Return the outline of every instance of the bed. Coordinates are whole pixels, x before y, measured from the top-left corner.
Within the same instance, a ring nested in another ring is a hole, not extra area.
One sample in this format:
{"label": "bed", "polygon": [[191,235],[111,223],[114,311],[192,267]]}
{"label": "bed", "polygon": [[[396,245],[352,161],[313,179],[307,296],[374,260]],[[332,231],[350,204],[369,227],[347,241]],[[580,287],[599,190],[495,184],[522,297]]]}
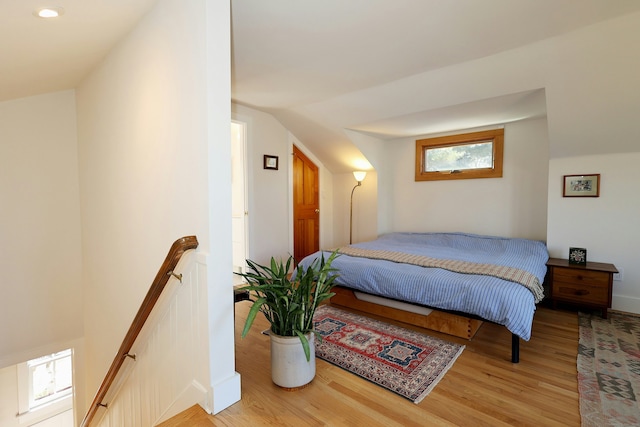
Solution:
{"label": "bed", "polygon": [[[536,306],[544,296],[543,285],[548,257],[546,245],[541,241],[460,233],[389,233],[372,241],[354,244],[336,249],[341,255],[334,260],[332,265],[339,273],[332,303],[407,322],[420,326],[471,339],[484,320],[503,325],[512,333],[512,363],[519,363],[519,339],[529,340]],[[307,265],[319,256],[319,252],[303,258],[301,265]],[[325,257],[331,252],[325,251]]]}

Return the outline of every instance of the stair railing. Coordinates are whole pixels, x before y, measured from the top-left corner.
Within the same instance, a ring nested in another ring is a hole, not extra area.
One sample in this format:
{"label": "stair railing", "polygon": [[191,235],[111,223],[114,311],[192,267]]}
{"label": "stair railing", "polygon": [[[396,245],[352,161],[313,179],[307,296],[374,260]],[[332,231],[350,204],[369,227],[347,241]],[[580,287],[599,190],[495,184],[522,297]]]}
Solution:
{"label": "stair railing", "polygon": [[123,364],[127,357],[135,359],[135,355],[129,353],[134,343],[166,285],[170,277],[174,277],[181,281],[182,276],[173,272],[184,253],[188,250],[197,248],[198,244],[196,236],[186,236],[175,241],[171,247],[148,292],[139,309],[97,393],[82,422],[80,427],[88,427],[100,407],[108,407],[103,401],[115,380]]}

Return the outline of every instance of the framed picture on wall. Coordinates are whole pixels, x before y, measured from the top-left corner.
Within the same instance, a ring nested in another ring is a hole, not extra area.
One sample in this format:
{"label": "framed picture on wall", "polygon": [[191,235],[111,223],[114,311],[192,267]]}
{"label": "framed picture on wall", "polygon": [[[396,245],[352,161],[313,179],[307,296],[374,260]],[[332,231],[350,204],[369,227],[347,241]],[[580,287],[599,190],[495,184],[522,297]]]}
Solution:
{"label": "framed picture on wall", "polygon": [[264,169],[267,169],[278,170],[278,156],[266,155],[264,155]]}
{"label": "framed picture on wall", "polygon": [[563,197],[599,197],[600,189],[600,174],[591,174],[589,175],[564,175],[563,180]]}

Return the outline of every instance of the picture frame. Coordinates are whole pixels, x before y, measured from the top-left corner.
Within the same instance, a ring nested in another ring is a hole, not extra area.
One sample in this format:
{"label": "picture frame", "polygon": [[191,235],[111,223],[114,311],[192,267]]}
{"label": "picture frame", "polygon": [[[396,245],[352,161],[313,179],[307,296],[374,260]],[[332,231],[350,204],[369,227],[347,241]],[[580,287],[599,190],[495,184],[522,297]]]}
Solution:
{"label": "picture frame", "polygon": [[587,265],[587,248],[582,248],[570,247],[569,252],[568,263],[574,265]]}
{"label": "picture frame", "polygon": [[584,175],[563,175],[563,197],[599,197],[600,193],[600,174],[588,174]]}
{"label": "picture frame", "polygon": [[263,166],[264,169],[277,170],[278,170],[278,166],[279,160],[278,156],[268,155],[264,155]]}

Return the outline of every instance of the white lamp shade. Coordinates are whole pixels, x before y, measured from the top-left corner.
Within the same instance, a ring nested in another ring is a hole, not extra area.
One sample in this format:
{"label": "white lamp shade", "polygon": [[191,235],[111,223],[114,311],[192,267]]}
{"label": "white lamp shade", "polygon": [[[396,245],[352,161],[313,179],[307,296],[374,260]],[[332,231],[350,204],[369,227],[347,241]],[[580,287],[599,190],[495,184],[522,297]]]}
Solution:
{"label": "white lamp shade", "polygon": [[362,182],[366,176],[367,171],[354,171],[353,174],[357,182]]}

